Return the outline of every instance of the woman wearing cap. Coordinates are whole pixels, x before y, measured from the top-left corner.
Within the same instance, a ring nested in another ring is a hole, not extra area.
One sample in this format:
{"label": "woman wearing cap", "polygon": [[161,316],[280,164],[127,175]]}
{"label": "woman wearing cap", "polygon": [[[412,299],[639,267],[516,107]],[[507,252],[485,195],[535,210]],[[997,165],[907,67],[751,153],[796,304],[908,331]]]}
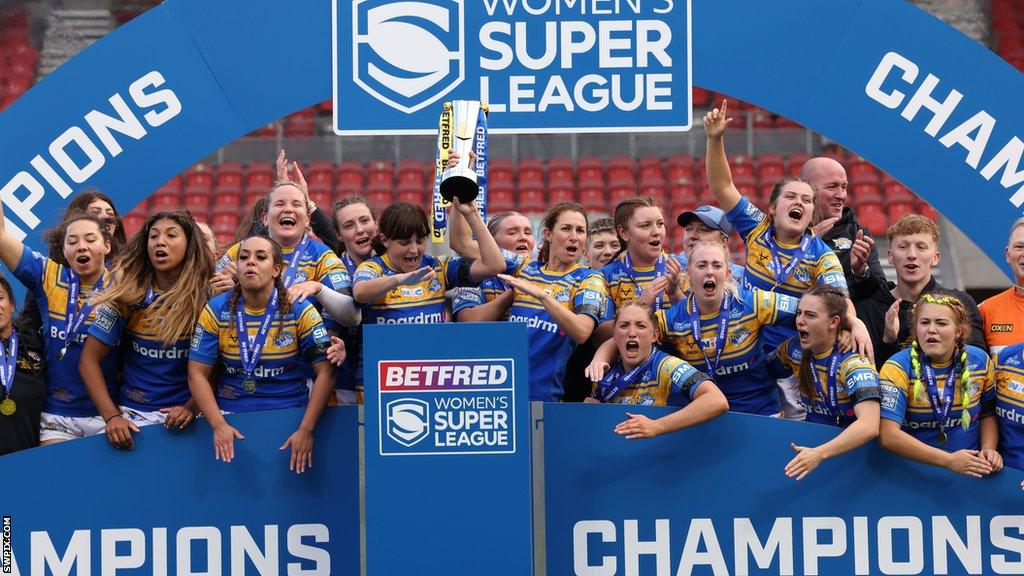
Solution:
{"label": "woman wearing cap", "polygon": [[[677,222],[683,229],[683,251],[676,255],[676,260],[680,263],[681,272],[685,273],[688,266],[690,252],[700,242],[718,242],[728,247],[729,237],[733,231],[733,227],[728,221],[723,211],[716,207],[708,205],[701,205],[693,210],[681,213],[677,218]],[[732,274],[732,278],[738,285],[742,285],[744,268],[730,261],[728,266]],[[683,286],[684,291],[688,286]]]}

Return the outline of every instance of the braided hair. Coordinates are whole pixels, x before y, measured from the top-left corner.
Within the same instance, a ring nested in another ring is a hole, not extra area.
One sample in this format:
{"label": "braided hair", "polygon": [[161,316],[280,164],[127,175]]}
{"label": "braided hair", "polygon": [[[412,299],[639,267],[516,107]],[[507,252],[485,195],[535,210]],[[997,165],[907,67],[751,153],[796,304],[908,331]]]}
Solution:
{"label": "braided hair", "polygon": [[[961,420],[961,426],[965,429],[969,427],[971,418],[967,409],[970,399],[970,369],[967,352],[966,339],[967,332],[970,328],[968,313],[966,308],[961,300],[955,296],[949,295],[926,294],[921,296],[915,304],[912,316],[912,324],[916,327],[924,304],[933,304],[946,306],[953,312],[954,321],[958,328],[954,352],[952,358],[951,372],[955,374],[959,373],[960,377],[962,411]],[[915,332],[910,350],[912,390],[914,399],[923,400],[927,398],[922,380],[921,349]]]}

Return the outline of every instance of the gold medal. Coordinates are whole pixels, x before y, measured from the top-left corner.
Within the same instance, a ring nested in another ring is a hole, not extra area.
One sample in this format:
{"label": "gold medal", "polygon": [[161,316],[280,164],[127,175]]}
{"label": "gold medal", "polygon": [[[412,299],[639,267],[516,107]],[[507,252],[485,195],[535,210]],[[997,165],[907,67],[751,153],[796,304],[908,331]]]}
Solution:
{"label": "gold medal", "polygon": [[253,394],[256,390],[256,383],[255,379],[249,378],[244,381],[243,386],[244,391],[249,394]]}
{"label": "gold medal", "polygon": [[10,398],[5,398],[0,404],[0,414],[3,414],[5,416],[9,416],[13,415],[16,411],[17,407],[15,402]]}

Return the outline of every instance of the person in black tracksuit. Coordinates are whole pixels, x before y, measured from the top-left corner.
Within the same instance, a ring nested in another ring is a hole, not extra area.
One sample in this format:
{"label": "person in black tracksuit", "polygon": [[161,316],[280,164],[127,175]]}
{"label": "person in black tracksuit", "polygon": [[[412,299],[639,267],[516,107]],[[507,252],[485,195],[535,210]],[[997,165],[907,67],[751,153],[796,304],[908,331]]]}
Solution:
{"label": "person in black tracksuit", "polygon": [[889,262],[897,269],[898,283],[887,282],[869,294],[860,294],[860,300],[856,302],[857,316],[865,323],[872,340],[876,365],[879,370],[889,358],[907,345],[912,330],[911,317],[913,306],[921,295],[931,293],[953,295],[962,301],[968,312],[972,329],[967,343],[986,350],[981,315],[973,298],[964,292],[942,287],[932,275],[932,268],[939,262],[938,243],[938,226],[932,221],[920,215],[905,215],[888,229],[890,243]]}
{"label": "person in black tracksuit", "polygon": [[13,294],[10,285],[5,278],[0,277],[0,367],[2,369],[9,350],[12,336],[18,334],[13,383],[9,391],[6,386],[0,386],[0,456],[39,445],[40,418],[47,392],[41,341],[37,334],[28,329],[18,333],[12,317],[14,306]]}
{"label": "person in black tracksuit", "polygon": [[881,266],[874,241],[867,230],[860,225],[852,208],[845,205],[848,185],[845,169],[836,160],[826,157],[816,157],[809,160],[801,167],[800,177],[808,182],[815,191],[815,222],[813,230],[836,254],[844,271],[851,298],[856,303],[859,295],[869,295],[886,284],[887,279]]}

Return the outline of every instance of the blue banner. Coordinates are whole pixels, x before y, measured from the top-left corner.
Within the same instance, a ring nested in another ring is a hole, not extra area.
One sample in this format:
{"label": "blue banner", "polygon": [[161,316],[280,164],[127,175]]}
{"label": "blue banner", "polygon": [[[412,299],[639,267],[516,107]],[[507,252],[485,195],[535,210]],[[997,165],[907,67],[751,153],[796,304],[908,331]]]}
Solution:
{"label": "blue banner", "polygon": [[595,405],[545,404],[543,415],[547,566],[549,574],[603,575],[848,574],[1024,574],[1024,495],[1019,486],[1024,474],[1010,468],[980,481],[902,459],[874,444],[825,462],[799,483],[786,476],[783,469],[795,454],[789,445],[816,446],[836,436],[837,428],[730,413],[706,424],[650,440],[626,441],[611,431],[630,411],[658,417],[669,409]]}
{"label": "blue banner", "polygon": [[10,561],[4,552],[2,574],[113,574],[124,575],[185,574],[268,574],[355,575],[359,573],[359,521],[358,424],[356,407],[329,408],[323,415],[314,434],[313,467],[300,475],[288,470],[290,452],[278,450],[302,420],[302,409],[230,415],[228,419],[246,438],[234,441],[235,458],[231,463],[215,462],[211,429],[203,419],[181,432],[171,432],[156,424],[135,435],[135,450],[118,451],[101,435],[0,457],[0,512],[3,516],[3,536],[10,534]]}
{"label": "blue banner", "polygon": [[512,323],[367,326],[364,331],[366,531],[366,564],[368,574],[421,574],[518,576],[532,574],[532,507],[528,362],[525,326]]}
{"label": "blue banner", "polygon": [[480,100],[490,104],[492,132],[598,132],[687,130],[691,124],[690,0],[619,1],[509,0],[334,0],[335,131],[340,134],[429,134],[442,101],[456,99]]}

